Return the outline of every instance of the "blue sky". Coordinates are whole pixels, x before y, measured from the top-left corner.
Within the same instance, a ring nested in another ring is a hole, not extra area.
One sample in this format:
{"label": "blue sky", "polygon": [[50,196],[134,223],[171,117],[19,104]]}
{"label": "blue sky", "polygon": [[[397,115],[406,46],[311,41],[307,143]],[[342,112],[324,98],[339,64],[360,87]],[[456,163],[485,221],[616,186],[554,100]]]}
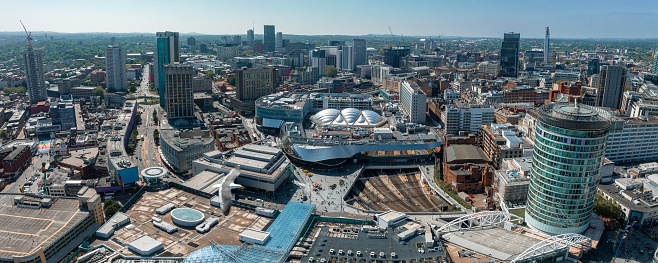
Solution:
{"label": "blue sky", "polygon": [[22,29],[18,20],[22,19],[30,31],[81,32],[152,32],[169,30],[183,33],[194,32],[209,34],[243,34],[255,23],[255,34],[262,34],[264,24],[275,24],[277,32],[281,31],[285,34],[312,35],[344,35],[389,34],[388,25],[395,34],[426,36],[443,34],[447,36],[486,37],[501,37],[504,32],[520,32],[523,38],[542,38],[544,27],[550,26],[552,38],[658,38],[658,0],[525,0],[514,1],[502,0],[408,1],[400,0],[396,1],[382,0],[378,1],[344,0],[323,1],[259,0],[220,1],[206,0],[162,0],[158,1],[144,0],[88,0],[84,1],[76,0],[0,0],[0,6],[4,11],[0,17],[0,31],[18,31]]}

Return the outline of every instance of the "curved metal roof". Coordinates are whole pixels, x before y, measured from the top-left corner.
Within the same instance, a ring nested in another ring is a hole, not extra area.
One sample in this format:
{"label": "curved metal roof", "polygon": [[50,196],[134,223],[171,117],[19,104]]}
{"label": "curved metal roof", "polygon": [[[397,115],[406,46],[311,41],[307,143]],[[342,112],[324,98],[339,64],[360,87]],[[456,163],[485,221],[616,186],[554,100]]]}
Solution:
{"label": "curved metal roof", "polygon": [[360,110],[353,108],[347,108],[342,110],[332,109],[326,109],[319,112],[312,117],[315,122],[324,125],[338,125],[347,126],[351,125],[356,126],[379,126],[385,122],[385,120],[382,116],[375,112],[370,110]]}
{"label": "curved metal roof", "polygon": [[358,153],[368,151],[389,151],[412,150],[424,150],[441,147],[442,142],[438,141],[437,142],[427,143],[388,144],[370,145],[348,145],[336,146],[321,148],[307,148],[296,145],[293,145],[293,149],[302,160],[306,161],[315,162],[333,159],[350,158]]}

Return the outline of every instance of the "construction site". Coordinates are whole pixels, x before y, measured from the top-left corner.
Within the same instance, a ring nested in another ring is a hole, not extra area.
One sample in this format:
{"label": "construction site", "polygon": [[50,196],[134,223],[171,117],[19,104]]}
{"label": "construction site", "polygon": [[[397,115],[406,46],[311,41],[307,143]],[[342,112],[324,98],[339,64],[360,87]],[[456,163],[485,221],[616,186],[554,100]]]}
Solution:
{"label": "construction site", "polygon": [[449,210],[449,203],[438,195],[421,180],[422,176],[418,168],[404,168],[402,169],[366,169],[354,184],[350,192],[347,194],[346,201],[350,205],[367,210],[378,211],[421,212],[440,212]]}

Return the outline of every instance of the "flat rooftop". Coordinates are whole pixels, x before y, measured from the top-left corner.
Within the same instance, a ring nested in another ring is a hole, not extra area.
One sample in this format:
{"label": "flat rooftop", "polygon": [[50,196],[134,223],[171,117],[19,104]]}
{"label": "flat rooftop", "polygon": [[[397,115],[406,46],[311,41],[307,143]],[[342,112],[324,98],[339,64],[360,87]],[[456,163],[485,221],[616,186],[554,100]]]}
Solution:
{"label": "flat rooftop", "polygon": [[[131,219],[131,223],[116,230],[109,240],[97,238],[93,240],[91,246],[104,245],[126,256],[140,256],[128,249],[127,244],[140,237],[146,235],[163,243],[165,249],[151,256],[172,257],[185,257],[197,249],[210,245],[209,241],[213,240],[222,245],[241,245],[238,235],[247,228],[258,230],[264,230],[271,223],[272,219],[259,216],[254,213],[238,207],[232,207],[228,216],[223,216],[221,209],[210,205],[209,199],[186,192],[176,188],[169,188],[154,192],[145,192],[126,213]],[[169,234],[154,226],[151,221],[152,217],[157,217],[168,224],[175,225],[172,221],[170,213],[163,215],[156,214],[155,210],[170,203],[179,208],[191,208],[200,211],[206,218],[214,217],[219,219],[219,223],[204,234],[200,234],[193,228],[178,227],[178,231]]]}
{"label": "flat rooftop", "polygon": [[460,232],[453,232],[444,234],[442,238],[451,244],[485,255],[489,255],[493,259],[507,261],[513,260],[517,256],[534,245],[543,240],[526,235],[496,227],[489,227],[481,229]]}
{"label": "flat rooftop", "polygon": [[29,254],[40,247],[46,248],[86,217],[88,212],[79,211],[79,204],[77,199],[67,199],[59,198],[51,204],[51,208],[42,208],[37,210],[28,208],[23,208],[13,205],[13,196],[0,196],[0,258],[7,259],[11,259],[13,255],[20,256]]}

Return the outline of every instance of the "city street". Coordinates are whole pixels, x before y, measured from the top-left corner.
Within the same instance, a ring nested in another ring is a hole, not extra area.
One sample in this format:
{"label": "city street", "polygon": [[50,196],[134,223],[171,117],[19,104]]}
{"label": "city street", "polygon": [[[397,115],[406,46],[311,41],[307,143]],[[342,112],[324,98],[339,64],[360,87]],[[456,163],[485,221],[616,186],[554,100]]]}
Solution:
{"label": "city street", "polygon": [[38,186],[42,181],[43,177],[43,173],[40,171],[42,162],[48,163],[49,155],[45,153],[39,157],[39,153],[38,155],[32,157],[32,163],[23,172],[16,180],[5,187],[2,192],[5,193],[16,193],[20,192],[20,189],[33,175],[38,174],[40,175],[38,179],[33,184],[29,189],[26,189],[26,192],[38,192]]}
{"label": "city street", "polygon": [[[628,262],[651,262],[652,256],[658,246],[655,235],[649,232],[658,233],[658,227],[654,227],[641,230],[634,228],[630,229],[630,233],[627,237],[622,233],[617,234],[617,230],[613,230],[605,231],[598,245],[598,248],[583,258],[581,262],[613,262],[617,263]],[[618,241],[615,245],[615,238],[617,238]],[[621,246],[618,244],[621,239]],[[654,238],[650,238],[652,234]],[[616,257],[613,256],[617,253]]]}

